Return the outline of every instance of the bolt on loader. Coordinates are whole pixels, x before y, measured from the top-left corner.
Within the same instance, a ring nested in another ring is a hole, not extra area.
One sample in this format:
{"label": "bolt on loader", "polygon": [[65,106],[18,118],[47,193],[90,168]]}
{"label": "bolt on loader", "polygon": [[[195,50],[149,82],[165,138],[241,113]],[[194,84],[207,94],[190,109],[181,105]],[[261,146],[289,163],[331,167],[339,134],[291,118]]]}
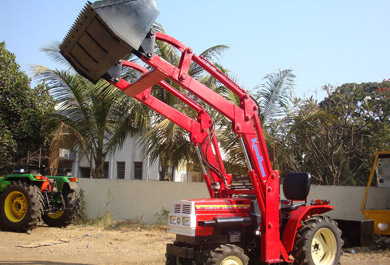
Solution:
{"label": "bolt on loader", "polygon": [[[195,54],[192,49],[171,36],[153,31],[152,26],[159,12],[155,0],[104,0],[92,3],[88,2],[60,46],[61,53],[80,75],[95,83],[103,78],[129,96],[141,102],[178,125],[188,132],[190,141],[195,145],[203,175],[210,197],[205,199],[183,200],[173,202],[172,208],[169,218],[169,231],[176,234],[176,241],[166,246],[166,264],[187,264],[232,265],[287,263],[325,265],[339,264],[342,244],[341,233],[336,222],[323,214],[335,208],[326,200],[317,200],[311,204],[306,202],[310,187],[311,177],[309,173],[294,173],[286,175],[283,185],[283,190],[287,200],[280,201],[279,172],[272,169],[259,118],[259,106],[254,99],[208,60]],[[215,132],[214,121],[198,101],[200,101],[214,109],[231,121],[233,131],[239,138],[246,161],[250,183],[237,181],[225,169]],[[196,64],[232,92],[240,99],[237,106],[187,73],[191,64]],[[198,113],[197,119],[192,118],[168,105],[154,96],[153,90],[157,86],[163,88]],[[181,53],[179,65],[173,65],[160,57],[155,51],[156,40],[169,45]],[[139,72],[139,78],[132,82],[120,77],[123,68],[133,69]],[[136,56],[145,66],[123,59],[132,54]],[[186,91],[185,94],[170,84],[174,83]]]}

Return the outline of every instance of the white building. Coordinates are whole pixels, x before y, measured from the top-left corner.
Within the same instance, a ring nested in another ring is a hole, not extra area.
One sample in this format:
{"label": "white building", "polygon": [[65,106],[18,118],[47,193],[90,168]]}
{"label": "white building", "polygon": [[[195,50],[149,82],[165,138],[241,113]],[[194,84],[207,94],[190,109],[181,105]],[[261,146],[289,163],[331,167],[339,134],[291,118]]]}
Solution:
{"label": "white building", "polygon": [[[135,137],[128,137],[124,143],[122,149],[117,150],[115,153],[107,155],[104,165],[104,178],[112,179],[145,180],[159,180],[159,165],[158,160],[152,164],[148,156],[144,156],[142,150],[137,143]],[[90,165],[82,152],[77,152],[67,149],[60,149],[60,161],[59,168],[70,168],[73,176],[80,178],[91,178]]]}
{"label": "white building", "polygon": [[[104,178],[111,179],[116,179],[139,180],[149,181],[151,180],[158,181],[160,168],[159,161],[151,162],[149,156],[145,156],[135,137],[129,136],[124,143],[122,149],[118,149],[115,153],[107,155],[104,165]],[[60,149],[59,156],[60,159],[58,168],[63,169],[66,169],[64,173],[62,169],[58,173],[63,176],[68,172],[72,172],[73,177],[84,178],[92,178],[89,164],[83,153],[70,150],[73,142],[69,141],[64,145],[67,147]],[[169,178],[176,182],[203,182],[203,177],[198,163],[180,163],[178,168],[170,168],[168,171]]]}

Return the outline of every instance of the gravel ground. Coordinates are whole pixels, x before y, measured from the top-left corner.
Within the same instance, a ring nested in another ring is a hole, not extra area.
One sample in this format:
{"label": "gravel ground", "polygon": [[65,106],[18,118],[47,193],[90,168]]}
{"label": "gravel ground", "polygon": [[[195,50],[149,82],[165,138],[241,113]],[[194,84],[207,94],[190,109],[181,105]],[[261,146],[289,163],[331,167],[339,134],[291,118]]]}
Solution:
{"label": "gravel ground", "polygon": [[[148,264],[152,265],[157,264],[161,265],[165,264],[165,245],[174,240],[174,235],[166,232],[162,229],[139,227],[135,226],[127,227],[118,227],[111,229],[106,229],[96,226],[79,226],[73,225],[63,229],[40,226],[32,231],[28,234],[0,231],[0,264],[11,264],[36,265],[40,264],[75,265],[97,265]],[[362,249],[354,249],[352,255],[351,250],[347,250],[341,260],[341,264],[350,265],[376,264],[377,265],[390,265],[390,250],[374,251],[370,251]]]}

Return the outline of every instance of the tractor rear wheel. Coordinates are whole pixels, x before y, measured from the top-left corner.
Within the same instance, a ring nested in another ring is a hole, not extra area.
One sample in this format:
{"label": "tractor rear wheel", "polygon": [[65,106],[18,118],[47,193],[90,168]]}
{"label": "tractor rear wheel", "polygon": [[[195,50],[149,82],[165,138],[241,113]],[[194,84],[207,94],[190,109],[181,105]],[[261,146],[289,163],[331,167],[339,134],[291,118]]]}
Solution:
{"label": "tractor rear wheel", "polygon": [[34,228],[41,219],[43,212],[43,195],[38,187],[30,183],[23,181],[12,181],[0,196],[0,222],[3,228],[10,231],[19,232],[26,232]]}
{"label": "tractor rear wheel", "polygon": [[207,265],[247,265],[249,260],[249,259],[244,253],[243,249],[237,246],[228,244],[226,245],[222,245],[219,247],[210,252],[209,257],[206,262]]}
{"label": "tractor rear wheel", "polygon": [[335,221],[325,216],[314,216],[306,220],[298,231],[295,241],[293,255],[295,259],[295,264],[322,265],[335,265],[339,264],[343,242],[341,238],[341,231]]}
{"label": "tractor rear wheel", "polygon": [[76,191],[67,189],[62,191],[62,195],[64,200],[65,206],[65,210],[59,211],[57,211],[54,213],[43,214],[43,220],[48,226],[55,227],[65,227],[71,224],[72,222],[76,217],[78,213],[80,207],[80,203],[78,194]]}

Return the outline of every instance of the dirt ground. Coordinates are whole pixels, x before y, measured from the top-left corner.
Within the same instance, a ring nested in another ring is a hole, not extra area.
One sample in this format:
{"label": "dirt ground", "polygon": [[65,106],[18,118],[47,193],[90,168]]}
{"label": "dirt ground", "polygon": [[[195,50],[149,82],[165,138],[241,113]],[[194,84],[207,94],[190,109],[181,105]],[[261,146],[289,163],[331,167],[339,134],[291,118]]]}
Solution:
{"label": "dirt ground", "polygon": [[[174,235],[166,232],[161,229],[156,229],[144,227],[115,227],[111,229],[106,229],[95,226],[79,226],[73,225],[63,229],[40,226],[32,231],[28,234],[0,231],[0,264],[47,265],[51,264],[64,265],[101,265],[144,264],[151,265],[155,264],[164,265],[165,244],[174,241]],[[390,265],[390,250],[383,250],[381,251],[373,251],[361,253],[345,253],[341,260],[341,264],[346,265],[361,265],[365,264],[386,265]]]}

